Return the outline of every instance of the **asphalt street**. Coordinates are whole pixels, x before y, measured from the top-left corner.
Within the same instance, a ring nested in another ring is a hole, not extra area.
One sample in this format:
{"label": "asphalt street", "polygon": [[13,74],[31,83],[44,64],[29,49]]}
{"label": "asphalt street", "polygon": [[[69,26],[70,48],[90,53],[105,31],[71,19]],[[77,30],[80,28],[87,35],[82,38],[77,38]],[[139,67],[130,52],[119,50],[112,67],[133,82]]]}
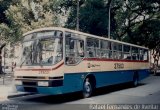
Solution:
{"label": "asphalt street", "polygon": [[[94,96],[85,99],[81,98],[80,93],[69,94],[61,95],[57,95],[53,96],[49,95],[38,95],[40,94],[34,95],[22,96],[20,97],[10,98],[6,101],[0,102],[1,103],[1,108],[2,110],[6,110],[6,108],[11,108],[14,110],[63,110],[63,109],[67,110],[74,109],[78,110],[87,109],[91,109],[91,104],[135,104],[141,104],[139,105],[146,104],[160,104],[160,85],[159,87],[160,81],[160,76],[155,76],[151,75],[151,76],[142,81],[141,82],[138,87],[131,87],[130,84],[124,84],[112,86],[101,88],[96,90]],[[156,110],[160,109],[155,107],[157,109]]]}

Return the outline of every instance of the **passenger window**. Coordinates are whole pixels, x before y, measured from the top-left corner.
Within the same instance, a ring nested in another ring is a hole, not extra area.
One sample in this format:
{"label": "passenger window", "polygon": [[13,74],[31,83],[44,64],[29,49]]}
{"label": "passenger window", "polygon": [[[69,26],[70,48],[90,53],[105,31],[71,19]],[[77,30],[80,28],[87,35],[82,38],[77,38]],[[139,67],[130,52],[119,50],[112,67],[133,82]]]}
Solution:
{"label": "passenger window", "polygon": [[123,55],[122,48],[122,44],[118,44],[118,59],[123,59]]}
{"label": "passenger window", "polygon": [[123,45],[123,55],[124,53],[123,57],[124,59],[131,60],[131,55],[130,46],[127,45]]}
{"label": "passenger window", "polygon": [[146,61],[148,60],[148,50],[144,50],[143,60]]}
{"label": "passenger window", "polygon": [[112,53],[112,57],[113,59],[117,59],[117,47],[116,43],[112,42],[112,46],[113,48]]}
{"label": "passenger window", "polygon": [[78,56],[80,57],[84,57],[84,41],[83,40],[79,40],[77,41],[78,51]]}
{"label": "passenger window", "polygon": [[87,57],[100,57],[100,53],[99,44],[99,40],[94,38],[87,38]]}
{"label": "passenger window", "polygon": [[111,58],[112,51],[111,50],[111,42],[107,41],[101,40],[101,44],[100,49],[101,58]]}
{"label": "passenger window", "polygon": [[114,43],[112,43],[113,49],[113,56],[112,54],[113,59],[122,59],[122,44],[112,42]]}
{"label": "passenger window", "polygon": [[132,60],[139,60],[139,49],[136,47],[132,47]]}
{"label": "passenger window", "polygon": [[148,59],[148,51],[145,49],[139,49],[139,60],[143,61],[147,61]]}
{"label": "passenger window", "polygon": [[140,49],[140,60],[143,61],[144,55],[144,49]]}

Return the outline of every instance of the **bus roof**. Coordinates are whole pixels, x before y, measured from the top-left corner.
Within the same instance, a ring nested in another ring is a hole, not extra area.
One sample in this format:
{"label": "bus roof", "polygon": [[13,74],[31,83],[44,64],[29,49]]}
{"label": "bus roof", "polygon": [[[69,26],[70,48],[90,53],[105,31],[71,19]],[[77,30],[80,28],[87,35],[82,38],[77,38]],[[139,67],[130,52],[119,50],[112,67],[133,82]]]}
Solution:
{"label": "bus roof", "polygon": [[78,31],[65,28],[59,27],[47,27],[45,28],[41,28],[33,30],[23,34],[23,36],[27,35],[31,33],[42,31],[43,31],[47,30],[45,31],[50,30],[60,30],[64,32],[64,31],[76,33],[74,34],[81,34],[85,36],[89,36],[95,38],[101,39],[113,42],[118,43],[119,43],[132,46],[145,49],[149,49],[148,48],[141,46],[129,43],[116,40],[110,39],[111,38],[106,38],[102,36],[98,36],[86,33]]}

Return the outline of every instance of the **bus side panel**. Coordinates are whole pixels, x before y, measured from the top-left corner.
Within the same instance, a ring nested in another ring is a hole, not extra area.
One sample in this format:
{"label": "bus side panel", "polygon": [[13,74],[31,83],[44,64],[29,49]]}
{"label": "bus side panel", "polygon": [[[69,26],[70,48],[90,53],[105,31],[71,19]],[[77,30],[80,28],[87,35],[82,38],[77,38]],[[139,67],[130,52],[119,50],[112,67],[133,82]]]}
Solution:
{"label": "bus side panel", "polygon": [[107,71],[105,72],[101,72],[97,73],[99,72],[94,73],[94,74],[96,78],[96,87],[98,87],[96,88],[110,85],[117,84],[131,81],[133,78],[133,72],[131,71],[111,71],[107,72]]}
{"label": "bus side panel", "polygon": [[113,72],[98,72],[82,73],[68,73],[64,75],[64,84],[63,89],[64,93],[73,92],[80,91],[82,90],[84,78],[85,78],[87,74],[93,74],[95,76],[96,80],[96,85],[97,89],[99,87],[107,86],[109,85],[116,84],[126,82],[127,82],[131,81],[133,76],[133,72],[131,71],[115,71]]}
{"label": "bus side panel", "polygon": [[[133,81],[133,77],[135,70],[125,70],[127,71],[120,71],[104,72],[94,72],[93,74],[95,75],[96,79],[96,85],[97,89],[99,87],[107,86],[110,85],[123,83],[128,82],[129,82]],[[148,75],[149,77],[149,73],[148,70],[137,70],[135,71],[138,71],[139,79],[140,80],[141,80],[147,77]]]}
{"label": "bus side panel", "polygon": [[[113,71],[97,72],[91,72],[88,74],[93,74],[95,76],[96,80],[96,88],[117,84],[129,82],[133,81],[133,78],[135,70],[127,70],[123,71],[125,70],[121,71]],[[63,93],[67,93],[72,92],[81,91],[83,88],[83,83],[84,79],[88,73],[66,73],[65,75],[64,73]],[[141,80],[147,77],[149,74],[148,70],[136,70],[137,71],[138,71],[139,76],[139,80]]]}
{"label": "bus side panel", "polygon": [[147,69],[145,70],[141,70],[137,73],[139,73],[139,80],[141,80],[149,76],[149,70]]}
{"label": "bus side panel", "polygon": [[63,89],[64,93],[72,92],[81,91],[83,86],[83,78],[85,77],[86,73],[68,73],[64,74],[64,81],[63,85],[64,83],[64,88]]}

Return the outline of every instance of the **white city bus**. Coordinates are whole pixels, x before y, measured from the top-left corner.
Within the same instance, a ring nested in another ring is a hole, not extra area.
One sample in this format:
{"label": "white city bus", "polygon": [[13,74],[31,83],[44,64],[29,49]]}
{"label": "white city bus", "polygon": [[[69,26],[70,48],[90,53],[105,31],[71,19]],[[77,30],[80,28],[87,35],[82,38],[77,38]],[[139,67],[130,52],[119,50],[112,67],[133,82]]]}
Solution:
{"label": "white city bus", "polygon": [[128,82],[132,82],[135,87],[138,83],[138,82],[149,75],[148,49],[144,47],[106,38],[72,30],[63,28],[51,27],[34,30],[24,34],[24,39],[22,43],[22,50],[20,60],[18,65],[15,70],[15,84],[18,91],[31,92],[42,94],[61,94],[74,92],[78,91],[82,91],[84,97],[89,97],[93,93],[94,89],[105,86],[122,83]]}

